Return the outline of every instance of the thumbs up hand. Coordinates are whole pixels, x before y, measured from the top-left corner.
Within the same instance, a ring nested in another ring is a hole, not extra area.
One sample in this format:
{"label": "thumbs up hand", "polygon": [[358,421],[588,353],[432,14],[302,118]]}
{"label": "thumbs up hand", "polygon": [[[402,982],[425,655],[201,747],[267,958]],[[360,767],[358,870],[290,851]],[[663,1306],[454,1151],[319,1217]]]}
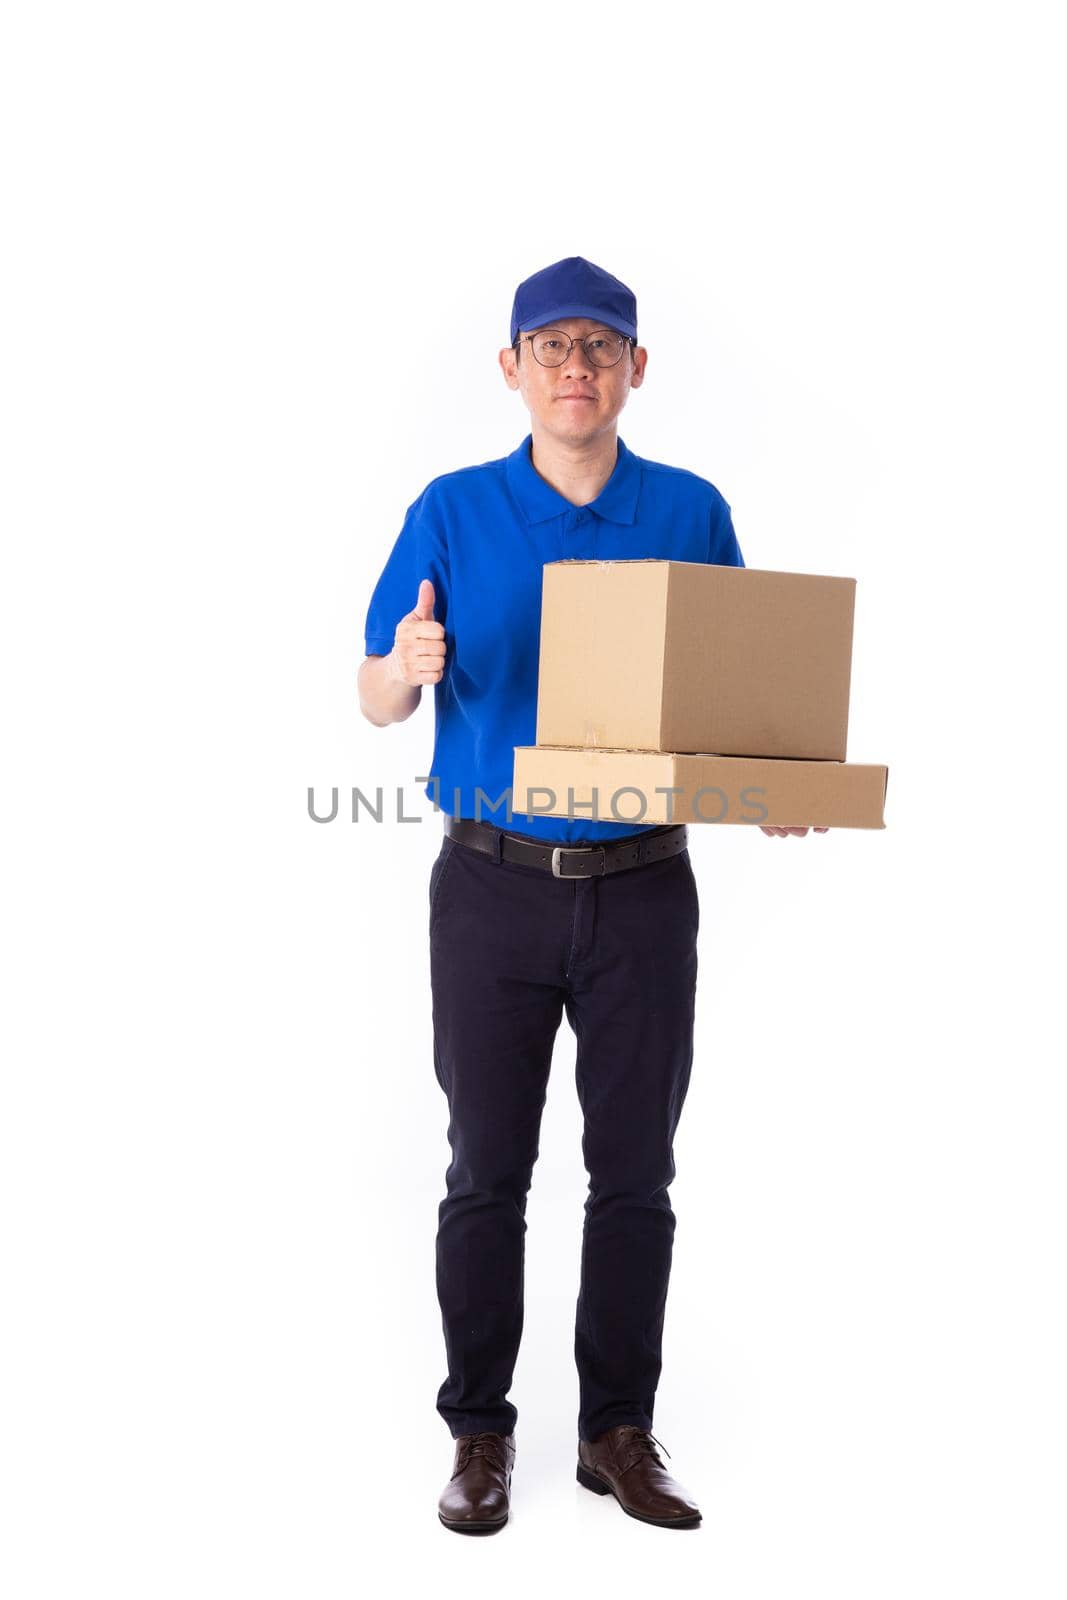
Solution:
{"label": "thumbs up hand", "polygon": [[391,675],[397,680],[411,686],[439,682],[443,676],[447,647],[444,626],[433,619],[434,591],[432,581],[424,578],[420,583],[416,604],[412,611],[399,622],[396,629],[393,648],[388,658]]}

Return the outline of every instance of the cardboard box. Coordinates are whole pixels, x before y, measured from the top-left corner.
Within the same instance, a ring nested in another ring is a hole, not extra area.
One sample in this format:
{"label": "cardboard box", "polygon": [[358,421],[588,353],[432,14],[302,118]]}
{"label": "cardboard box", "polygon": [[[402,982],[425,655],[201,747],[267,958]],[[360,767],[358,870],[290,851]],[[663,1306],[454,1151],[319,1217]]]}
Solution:
{"label": "cardboard box", "polygon": [[619,749],[584,750],[536,745],[515,747],[512,804],[514,812],[646,825],[674,822],[882,828],[888,769],[883,765],[847,764],[843,762],[647,752]]}
{"label": "cardboard box", "polygon": [[537,745],[745,755],[845,761],[856,579],[652,559],[619,561],[565,560],[544,564],[536,739]]}

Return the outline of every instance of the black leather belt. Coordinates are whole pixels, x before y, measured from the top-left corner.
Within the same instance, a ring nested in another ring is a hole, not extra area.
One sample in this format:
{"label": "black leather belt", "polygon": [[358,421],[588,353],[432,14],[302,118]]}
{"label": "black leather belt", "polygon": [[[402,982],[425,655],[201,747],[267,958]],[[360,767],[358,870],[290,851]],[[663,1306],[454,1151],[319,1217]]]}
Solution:
{"label": "black leather belt", "polygon": [[460,843],[501,860],[550,870],[557,879],[597,876],[630,869],[679,854],[687,846],[688,833],[686,824],[664,826],[629,838],[586,846],[554,846],[513,835],[491,824],[445,815],[444,831],[446,835]]}

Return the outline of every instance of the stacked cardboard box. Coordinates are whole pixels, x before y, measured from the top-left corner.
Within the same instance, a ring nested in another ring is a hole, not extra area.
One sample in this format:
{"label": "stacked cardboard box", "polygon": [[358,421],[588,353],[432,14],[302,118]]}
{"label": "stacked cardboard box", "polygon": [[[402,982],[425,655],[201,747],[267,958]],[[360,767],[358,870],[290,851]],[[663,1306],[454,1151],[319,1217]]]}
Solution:
{"label": "stacked cardboard box", "polygon": [[651,559],[622,561],[565,560],[544,565],[536,744],[515,748],[513,807],[523,813],[632,823],[705,822],[883,828],[887,767],[846,763],[855,579]]}

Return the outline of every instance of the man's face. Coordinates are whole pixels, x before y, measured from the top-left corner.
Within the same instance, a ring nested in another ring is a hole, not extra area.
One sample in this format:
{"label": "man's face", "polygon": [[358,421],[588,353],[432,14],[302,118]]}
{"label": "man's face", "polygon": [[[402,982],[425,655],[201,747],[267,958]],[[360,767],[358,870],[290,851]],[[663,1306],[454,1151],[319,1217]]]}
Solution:
{"label": "man's face", "polygon": [[[562,443],[582,444],[612,430],[632,388],[642,384],[648,352],[641,346],[634,348],[627,345],[617,365],[606,368],[596,366],[587,357],[584,347],[575,343],[563,365],[544,368],[534,359],[529,340],[522,336],[521,360],[514,349],[500,350],[499,361],[509,388],[520,391],[531,416],[544,430]],[[608,328],[608,324],[590,318],[567,318],[545,325],[574,339]]]}

